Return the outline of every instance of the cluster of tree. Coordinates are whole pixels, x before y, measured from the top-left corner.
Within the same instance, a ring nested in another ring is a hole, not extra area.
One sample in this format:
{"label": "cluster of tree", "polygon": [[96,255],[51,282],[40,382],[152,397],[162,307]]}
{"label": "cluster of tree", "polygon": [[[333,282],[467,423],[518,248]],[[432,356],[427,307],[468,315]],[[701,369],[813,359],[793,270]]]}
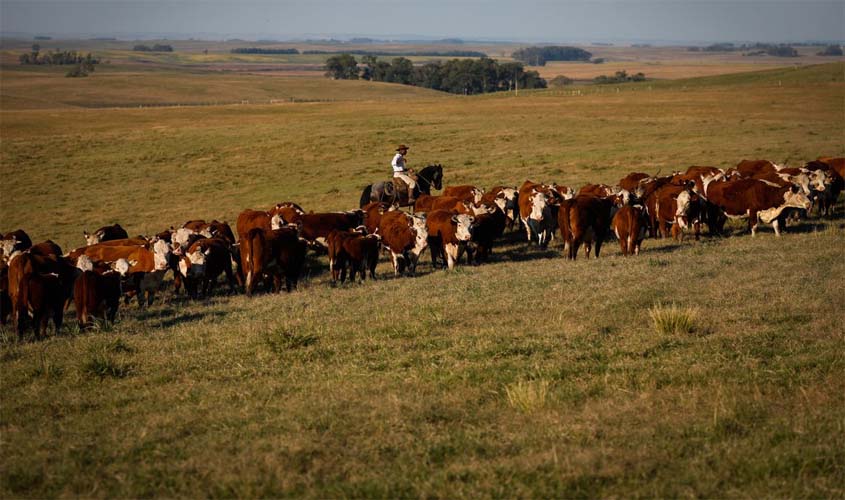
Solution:
{"label": "cluster of tree", "polygon": [[745,51],[752,51],[744,55],[761,55],[765,54],[778,57],[797,57],[799,52],[791,46],[784,44],[779,45],[762,43],[746,44],[736,45],[732,43],[718,43],[703,47],[688,47],[688,51],[722,52]]}
{"label": "cluster of tree", "polygon": [[546,88],[546,81],[535,71],[525,71],[522,63],[506,63],[500,64],[490,58],[468,59],[454,59],[444,62],[432,62],[416,67],[409,59],[402,57],[395,58],[390,62],[379,60],[375,55],[364,56],[361,67],[351,54],[342,54],[328,59],[326,65],[326,76],[336,79],[361,79],[411,85],[458,94],[475,94],[515,89]]}
{"label": "cluster of tree", "polygon": [[45,54],[40,53],[40,46],[37,44],[33,44],[30,53],[24,53],[19,56],[19,63],[26,65],[77,65],[84,64],[91,67],[93,72],[93,65],[98,64],[100,59],[93,57],[91,53],[84,55],[75,51],[50,51]]}
{"label": "cluster of tree", "polygon": [[260,48],[252,47],[246,48],[237,48],[231,49],[230,53],[237,54],[267,54],[271,55],[286,54],[301,54],[296,48],[280,49]]}
{"label": "cluster of tree", "polygon": [[633,75],[628,75],[626,71],[622,70],[623,71],[617,71],[614,76],[602,75],[594,78],[594,82],[597,84],[613,84],[631,82],[636,82],[645,81],[646,77],[643,73],[639,72]]}
{"label": "cluster of tree", "polygon": [[171,45],[159,44],[154,44],[152,47],[145,45],[140,44],[133,47],[133,51],[148,52],[173,52],[173,48]]}
{"label": "cluster of tree", "polygon": [[824,56],[843,56],[843,51],[840,45],[829,45],[822,51],[817,53],[817,55]]}
{"label": "cluster of tree", "polygon": [[[414,56],[431,57],[487,57],[486,53],[475,51],[464,51],[460,50],[444,51],[427,51],[405,52],[385,52],[361,50],[351,50],[342,52],[345,54],[366,56],[381,56],[410,57]],[[338,52],[317,50],[305,50],[302,54],[315,54],[320,55],[335,54]]]}
{"label": "cluster of tree", "polygon": [[589,61],[592,55],[590,52],[579,48],[566,46],[548,46],[544,47],[530,47],[517,50],[512,55],[513,58],[526,64],[533,66],[544,66],[547,61]]}
{"label": "cluster of tree", "polygon": [[550,86],[555,87],[560,87],[573,84],[574,80],[570,78],[563,75],[558,75],[552,79],[548,82]]}

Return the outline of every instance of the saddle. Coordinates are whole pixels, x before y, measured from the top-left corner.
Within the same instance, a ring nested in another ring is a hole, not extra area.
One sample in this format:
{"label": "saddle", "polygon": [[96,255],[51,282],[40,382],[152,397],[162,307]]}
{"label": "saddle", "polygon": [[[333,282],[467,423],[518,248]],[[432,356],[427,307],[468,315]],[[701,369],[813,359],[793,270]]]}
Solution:
{"label": "saddle", "polygon": [[[391,197],[395,196],[399,197],[404,196],[407,198],[408,194],[408,187],[404,180],[398,177],[392,177],[390,182],[385,183],[384,190],[385,188],[385,195]],[[410,174],[410,178],[411,176],[416,182],[417,178],[416,174]]]}

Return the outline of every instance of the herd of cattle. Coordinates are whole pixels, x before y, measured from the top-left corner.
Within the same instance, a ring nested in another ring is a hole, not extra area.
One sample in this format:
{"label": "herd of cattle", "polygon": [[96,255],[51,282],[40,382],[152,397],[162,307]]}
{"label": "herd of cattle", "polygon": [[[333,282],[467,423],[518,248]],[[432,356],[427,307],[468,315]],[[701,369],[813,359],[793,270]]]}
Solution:
{"label": "herd of cattle", "polygon": [[761,221],[772,225],[777,235],[792,218],[810,215],[815,207],[819,216],[830,216],[845,184],[845,158],[820,158],[800,168],[783,168],[768,161],[743,161],[730,170],[697,166],[664,177],[632,172],[613,186],[589,183],[577,192],[565,186],[527,181],[520,187],[496,186],[486,191],[474,186],[447,186],[440,196],[420,194],[411,213],[377,201],[347,212],[308,213],[294,202],[279,203],[266,211],[246,210],[237,217],[236,234],[226,222],[194,220],[151,237],[131,237],[117,224],[85,234],[87,245],[65,253],[50,240],[34,245],[23,229],[1,235],[0,250],[0,316],[4,325],[11,320],[21,340],[30,324],[38,337],[44,335],[50,318],[59,332],[65,311],[73,301],[81,329],[97,318],[113,323],[122,296],[126,302],[135,295],[141,307],[152,302],[167,272],[172,271],[177,294],[183,286],[190,297],[208,296],[222,274],[232,294],[240,286],[250,296],[260,282],[277,293],[283,285],[290,292],[303,272],[309,247],[328,254],[332,281],[373,277],[381,251],[389,252],[395,274],[414,273],[422,251],[429,247],[433,266],[455,267],[466,253],[468,263],[485,263],[507,229],[525,232],[527,240],[545,248],[559,231],[565,257],[575,259],[582,244],[588,259],[594,246],[596,258],[612,228],[624,255],[638,254],[644,236],[681,238],[690,230],[698,240],[701,224],[707,224],[710,234],[722,234],[727,218],[746,218],[752,235]]}

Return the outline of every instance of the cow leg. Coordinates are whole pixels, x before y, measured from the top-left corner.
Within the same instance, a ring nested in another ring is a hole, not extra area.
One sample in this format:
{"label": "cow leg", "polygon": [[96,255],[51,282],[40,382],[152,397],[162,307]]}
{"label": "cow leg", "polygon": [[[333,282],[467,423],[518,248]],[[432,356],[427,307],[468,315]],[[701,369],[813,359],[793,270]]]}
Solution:
{"label": "cow leg", "polygon": [[235,293],[235,279],[234,274],[230,266],[224,266],[224,270],[229,288],[229,293],[230,295]]}
{"label": "cow leg", "polygon": [[773,220],[772,221],[772,226],[776,235],[776,236],[780,237],[781,235],[780,226],[781,220],[780,222],[780,217],[778,217]]}
{"label": "cow leg", "polygon": [[457,253],[457,245],[451,244],[444,244],[444,252],[447,264],[448,269],[450,270],[454,269]]}
{"label": "cow leg", "polygon": [[[59,303],[57,306],[53,308],[53,314],[52,319],[55,330],[55,335],[59,337],[63,322],[63,309]],[[45,325],[45,331],[46,329],[46,323]]]}
{"label": "cow leg", "polygon": [[748,210],[749,215],[748,220],[748,225],[752,236],[756,236],[757,228],[759,223],[757,211]]}

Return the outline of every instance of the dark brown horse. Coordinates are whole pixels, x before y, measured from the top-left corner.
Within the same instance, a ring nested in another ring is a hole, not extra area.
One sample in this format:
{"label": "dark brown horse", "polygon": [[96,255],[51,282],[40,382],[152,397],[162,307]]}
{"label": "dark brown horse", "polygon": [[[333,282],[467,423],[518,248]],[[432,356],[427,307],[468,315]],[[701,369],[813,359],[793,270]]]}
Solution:
{"label": "dark brown horse", "polygon": [[[403,189],[397,189],[392,179],[389,181],[384,181],[372,184],[365,187],[360,199],[360,207],[363,207],[369,203],[374,202],[384,202],[392,205],[396,204],[399,206],[409,206],[407,188]],[[416,174],[416,187],[414,191],[415,198],[422,194],[431,194],[432,187],[438,190],[442,189],[442,166],[438,163],[424,168]]]}

